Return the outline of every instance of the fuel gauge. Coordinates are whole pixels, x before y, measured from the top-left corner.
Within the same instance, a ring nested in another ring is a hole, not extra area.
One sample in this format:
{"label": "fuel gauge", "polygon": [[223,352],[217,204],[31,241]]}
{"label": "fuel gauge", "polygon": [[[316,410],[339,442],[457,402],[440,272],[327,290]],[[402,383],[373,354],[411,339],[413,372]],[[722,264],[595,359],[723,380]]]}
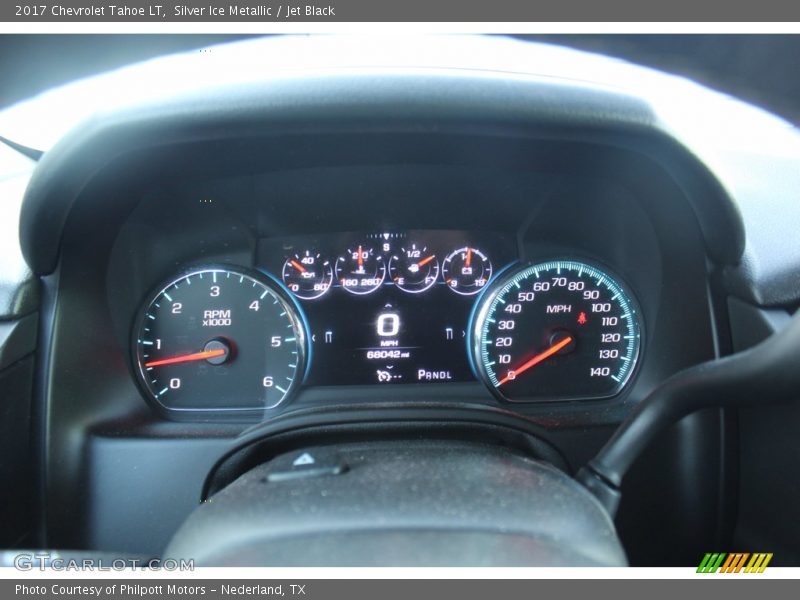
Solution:
{"label": "fuel gauge", "polygon": [[442,267],[443,277],[449,289],[461,295],[473,295],[478,293],[485,287],[492,275],[492,265],[486,254],[476,248],[468,246],[456,250],[445,257]]}
{"label": "fuel gauge", "polygon": [[411,293],[419,293],[428,289],[436,283],[439,273],[439,265],[435,255],[427,250],[425,246],[420,248],[415,243],[409,246],[401,248],[399,253],[392,257],[389,266],[389,271],[392,282],[401,290]]}

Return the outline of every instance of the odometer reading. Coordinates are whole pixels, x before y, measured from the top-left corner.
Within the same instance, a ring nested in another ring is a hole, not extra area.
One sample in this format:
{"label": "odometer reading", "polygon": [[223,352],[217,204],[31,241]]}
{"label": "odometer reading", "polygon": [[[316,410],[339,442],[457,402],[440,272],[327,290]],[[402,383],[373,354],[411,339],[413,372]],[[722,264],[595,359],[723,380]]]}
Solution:
{"label": "odometer reading", "polygon": [[256,274],[251,275],[226,269],[206,269],[187,274],[161,289],[145,307],[136,330],[134,343],[137,367],[144,388],[154,401],[171,411],[235,411],[265,409],[277,406],[295,390],[303,378],[306,354],[306,333],[292,303],[279,288]]}
{"label": "odometer reading", "polygon": [[595,267],[577,261],[552,261],[526,267],[503,278],[489,291],[478,308],[472,331],[472,350],[474,362],[482,378],[502,398],[513,401],[527,401],[609,397],[618,393],[633,373],[640,348],[641,334],[638,312],[630,295],[614,278]]}

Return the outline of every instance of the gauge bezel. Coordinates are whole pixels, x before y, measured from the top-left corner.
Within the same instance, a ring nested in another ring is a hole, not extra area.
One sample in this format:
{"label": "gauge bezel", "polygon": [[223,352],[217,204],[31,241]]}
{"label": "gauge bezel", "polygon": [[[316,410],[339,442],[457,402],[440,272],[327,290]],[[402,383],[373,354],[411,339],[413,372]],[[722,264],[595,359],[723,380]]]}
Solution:
{"label": "gauge bezel", "polygon": [[[469,364],[476,378],[500,401],[517,405],[524,404],[561,403],[611,399],[617,397],[632,384],[640,369],[644,346],[646,342],[644,317],[637,297],[624,278],[620,277],[614,269],[593,258],[556,256],[545,258],[532,258],[510,264],[501,270],[477,298],[468,322],[469,341],[467,350]],[[507,283],[523,271],[536,266],[559,261],[577,263],[593,268],[608,276],[624,293],[632,307],[638,328],[639,341],[632,359],[633,365],[625,378],[619,382],[611,392],[604,394],[583,394],[512,399],[505,396],[492,383],[485,366],[480,358],[481,348],[481,331],[491,305],[496,297]]]}
{"label": "gauge bezel", "polygon": [[[388,268],[388,261],[384,260],[384,255],[375,251],[374,247],[370,246],[370,250],[378,263],[380,267],[380,282],[364,291],[355,291],[354,289],[338,284],[344,291],[355,296],[366,296],[375,292],[384,285]],[[334,274],[338,283],[339,280],[339,267],[340,261],[349,261],[345,254],[340,254],[336,259],[334,266]]]}
{"label": "gauge bezel", "polygon": [[[163,280],[146,294],[132,322],[129,346],[129,365],[133,373],[137,387],[147,403],[163,416],[179,420],[203,419],[209,416],[218,417],[251,417],[281,407],[291,400],[306,380],[310,371],[312,352],[310,341],[308,321],[300,303],[278,277],[265,271],[229,264],[213,264],[211,265],[195,265],[180,272],[180,275]],[[145,382],[145,372],[139,358],[138,335],[148,311],[155,301],[168,289],[182,280],[198,274],[216,271],[228,272],[249,278],[263,285],[274,293],[286,311],[296,333],[298,350],[298,363],[297,372],[301,376],[292,382],[280,401],[272,405],[260,407],[178,408],[167,406],[154,395]]]}
{"label": "gauge bezel", "polygon": [[[441,268],[438,257],[434,256],[431,262],[434,266],[435,270],[435,275],[430,283],[418,289],[414,289],[406,287],[406,284],[398,284],[393,281],[392,269],[395,268],[395,264],[401,260],[400,253],[391,255],[386,268],[391,284],[393,285],[401,291],[410,294],[420,294],[429,290],[439,282],[439,278],[441,274]],[[427,246],[422,249],[427,251]],[[404,250],[401,246],[400,251]]]}
{"label": "gauge bezel", "polygon": [[[307,295],[299,292],[295,292],[288,288],[288,285],[285,280],[285,276],[286,266],[291,262],[292,258],[300,258],[300,253],[296,253],[292,256],[288,256],[285,260],[281,268],[281,282],[284,287],[286,287],[291,295],[301,300],[315,300],[321,298],[331,291],[330,290],[333,286],[335,275],[334,270],[335,264],[331,265],[330,260],[326,258],[327,262],[322,264],[323,269],[327,269],[328,273],[327,279],[329,279],[328,285],[325,290],[315,294]],[[316,252],[315,256],[323,257],[320,252]]]}
{"label": "gauge bezel", "polygon": [[[478,297],[488,289],[492,283],[494,275],[494,267],[487,253],[483,252],[480,248],[476,248],[473,246],[466,246],[454,250],[450,252],[443,258],[440,271],[443,280],[446,286],[450,291],[459,295],[468,297],[473,296]],[[489,275],[486,284],[481,288],[477,288],[472,291],[465,292],[447,285],[446,269],[452,257],[468,248],[471,248],[476,251],[487,261],[489,268]]]}

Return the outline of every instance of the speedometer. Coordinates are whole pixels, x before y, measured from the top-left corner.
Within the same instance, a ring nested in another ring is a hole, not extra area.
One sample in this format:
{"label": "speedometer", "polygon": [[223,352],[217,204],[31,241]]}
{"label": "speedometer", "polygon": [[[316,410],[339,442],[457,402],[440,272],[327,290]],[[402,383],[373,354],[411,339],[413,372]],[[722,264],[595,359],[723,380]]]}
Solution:
{"label": "speedometer", "polygon": [[512,401],[529,401],[608,397],[619,393],[634,372],[641,344],[641,328],[638,310],[631,294],[612,276],[596,267],[578,261],[560,260],[530,265],[504,276],[489,289],[477,307],[471,330],[471,350],[473,363],[484,382],[501,398]]}

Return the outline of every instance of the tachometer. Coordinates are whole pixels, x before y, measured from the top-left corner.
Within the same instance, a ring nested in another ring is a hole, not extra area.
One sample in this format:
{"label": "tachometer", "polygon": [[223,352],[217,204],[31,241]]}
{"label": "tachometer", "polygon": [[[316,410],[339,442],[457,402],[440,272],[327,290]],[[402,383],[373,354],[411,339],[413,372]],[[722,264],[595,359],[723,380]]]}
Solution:
{"label": "tachometer", "polygon": [[143,387],[152,400],[170,411],[240,411],[275,407],[291,395],[303,379],[307,355],[306,330],[298,308],[281,287],[260,274],[213,268],[191,272],[161,288],[145,306],[136,326],[134,344],[137,371]]}
{"label": "tachometer", "polygon": [[618,393],[634,372],[641,341],[641,328],[638,311],[631,295],[617,280],[602,270],[581,262],[565,260],[530,265],[503,277],[482,298],[472,323],[472,358],[479,375],[494,392],[506,400],[527,401],[609,397]]}

